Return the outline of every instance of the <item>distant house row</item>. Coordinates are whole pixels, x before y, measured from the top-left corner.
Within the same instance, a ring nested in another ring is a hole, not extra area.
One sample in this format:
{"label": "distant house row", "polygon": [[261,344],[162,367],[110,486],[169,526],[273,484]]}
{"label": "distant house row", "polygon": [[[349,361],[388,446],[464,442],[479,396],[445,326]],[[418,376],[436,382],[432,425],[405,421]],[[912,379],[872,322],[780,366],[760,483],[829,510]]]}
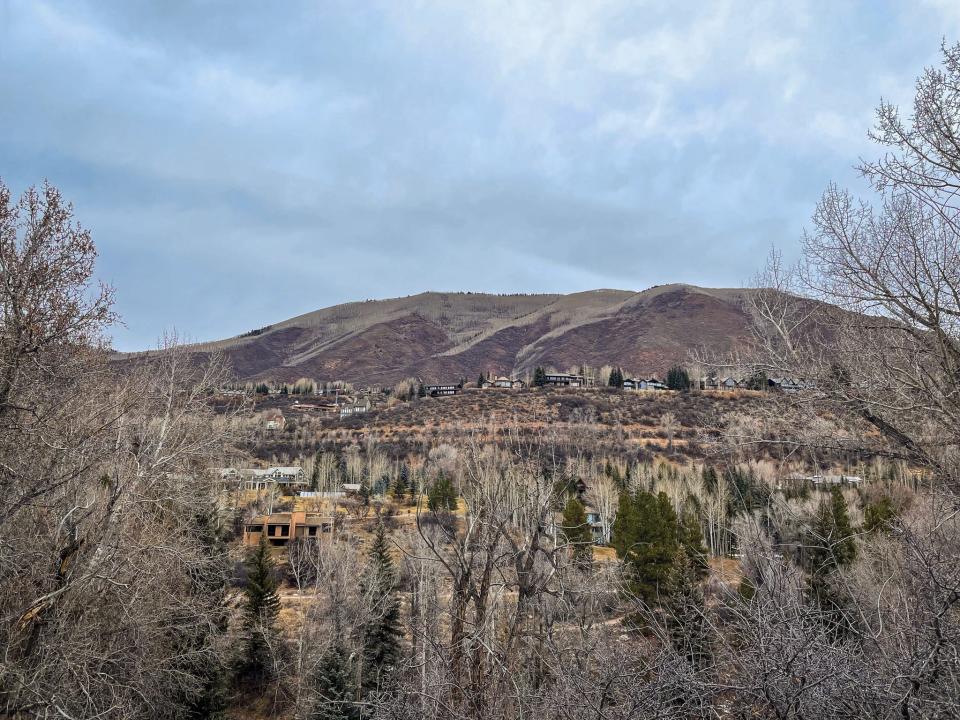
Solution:
{"label": "distant house row", "polygon": [[626,378],[623,382],[623,388],[630,390],[667,390],[667,385],[655,378],[644,379],[636,378]]}

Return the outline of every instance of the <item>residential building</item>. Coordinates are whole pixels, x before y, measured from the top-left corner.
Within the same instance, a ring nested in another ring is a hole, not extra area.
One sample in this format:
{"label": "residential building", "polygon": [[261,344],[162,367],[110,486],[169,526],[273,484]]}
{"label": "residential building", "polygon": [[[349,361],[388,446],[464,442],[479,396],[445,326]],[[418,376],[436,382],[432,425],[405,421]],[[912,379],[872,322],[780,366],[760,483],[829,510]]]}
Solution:
{"label": "residential building", "polygon": [[285,425],[285,419],[281,412],[272,412],[266,416],[266,422],[265,426],[268,431],[279,431],[284,429]]}
{"label": "residential building", "polygon": [[339,414],[340,419],[344,419],[358,415],[362,415],[366,413],[370,410],[371,404],[369,398],[364,398],[363,400],[352,403],[345,404],[340,407]]}
{"label": "residential building", "polygon": [[424,387],[426,394],[432,397],[445,396],[449,396],[457,394],[462,389],[462,385],[458,384],[438,384],[436,385],[425,385]]}
{"label": "residential building", "polygon": [[593,384],[592,378],[589,379],[582,375],[578,375],[559,373],[546,373],[544,376],[544,385],[578,387],[583,387]]}
{"label": "residential building", "polygon": [[510,378],[502,376],[490,381],[489,379],[482,387],[491,387],[511,389],[520,389],[524,387],[524,383],[523,380]]}
{"label": "residential building", "polygon": [[333,531],[334,517],[301,511],[296,511],[256,517],[244,525],[243,544],[248,545],[257,545],[265,534],[270,545],[279,547],[286,546],[292,539],[302,539],[319,538],[324,534]]}

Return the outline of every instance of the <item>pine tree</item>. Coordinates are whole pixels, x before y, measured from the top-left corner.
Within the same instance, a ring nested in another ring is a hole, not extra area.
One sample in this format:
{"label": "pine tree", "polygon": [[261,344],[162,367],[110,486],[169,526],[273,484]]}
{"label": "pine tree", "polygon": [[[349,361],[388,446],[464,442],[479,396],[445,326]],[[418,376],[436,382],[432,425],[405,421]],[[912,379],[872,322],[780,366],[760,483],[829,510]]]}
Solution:
{"label": "pine tree", "polygon": [[383,522],[378,525],[369,553],[368,562],[361,585],[362,592],[370,601],[374,609],[364,626],[363,637],[363,651],[364,663],[362,684],[367,691],[384,687],[400,658],[400,642],[402,635],[400,619],[400,604],[397,592],[397,582],[393,561],[390,555]]}
{"label": "pine tree", "polygon": [[309,490],[312,492],[317,492],[319,488],[320,461],[322,456],[322,450],[318,450],[315,454],[310,479]]}
{"label": "pine tree", "polygon": [[417,393],[417,397],[420,398],[425,398],[426,396],[426,392],[424,384],[421,382],[418,387]]}
{"label": "pine tree", "polygon": [[477,385],[478,388],[482,387],[485,381],[485,378],[483,373],[481,373],[478,378]]}
{"label": "pine tree", "polygon": [[608,384],[610,387],[621,388],[623,387],[623,374],[621,369],[618,367],[612,370],[609,377]]}
{"label": "pine tree", "polygon": [[318,698],[310,715],[311,720],[352,720],[360,716],[353,702],[355,690],[351,665],[341,642],[337,641],[322,656],[316,668],[313,679],[314,688]]}
{"label": "pine tree", "polygon": [[665,606],[666,622],[674,648],[686,658],[694,667],[703,668],[708,665],[711,657],[710,627],[706,617],[706,609],[703,592],[698,581],[698,573],[685,552],[679,552],[674,564],[670,593]]}
{"label": "pine tree", "polygon": [[546,373],[543,367],[537,366],[534,372],[533,381],[533,385],[537,387],[542,387],[546,385]]}
{"label": "pine tree", "polygon": [[856,558],[856,547],[845,500],[839,488],[833,487],[829,498],[823,501],[818,510],[803,548],[808,572],[808,596],[823,612],[823,620],[833,635],[839,636],[845,634],[851,627],[852,623],[847,614],[848,597],[843,587],[836,582],[836,569],[849,565]]}
{"label": "pine tree", "polygon": [[407,475],[405,471],[405,466],[401,466],[401,468],[394,480],[392,487],[392,492],[394,499],[398,502],[403,500],[407,493],[408,487]]}
{"label": "pine tree", "polygon": [[270,649],[265,638],[275,632],[275,627],[280,605],[274,564],[266,537],[262,535],[259,543],[249,556],[246,563],[247,574],[245,627],[248,639],[246,656],[243,661],[243,669],[246,674],[260,680],[266,679],[270,673]]}
{"label": "pine tree", "polygon": [[668,388],[672,390],[688,390],[690,385],[689,375],[685,369],[681,366],[677,365],[670,368],[667,375],[667,379],[666,383]]}
{"label": "pine tree", "polygon": [[703,539],[702,528],[696,515],[691,512],[685,512],[682,517],[679,529],[679,539],[685,554],[689,571],[696,581],[702,579],[709,573],[708,554]]}
{"label": "pine tree", "polygon": [[592,551],[593,536],[586,515],[584,506],[576,497],[571,495],[564,508],[562,523],[562,534],[567,543],[571,546],[575,563],[582,566],[587,565],[592,561],[593,549]]}
{"label": "pine tree", "polygon": [[611,544],[626,567],[630,591],[651,607],[657,605],[669,594],[671,580],[677,555],[681,548],[678,538],[678,527],[677,516],[666,494],[662,492],[655,496],[651,493],[641,490],[635,493],[621,493],[617,516],[613,524]]}
{"label": "pine tree", "polygon": [[428,496],[428,507],[431,511],[436,512],[451,511],[456,510],[458,501],[458,494],[450,480],[441,474],[431,487]]}

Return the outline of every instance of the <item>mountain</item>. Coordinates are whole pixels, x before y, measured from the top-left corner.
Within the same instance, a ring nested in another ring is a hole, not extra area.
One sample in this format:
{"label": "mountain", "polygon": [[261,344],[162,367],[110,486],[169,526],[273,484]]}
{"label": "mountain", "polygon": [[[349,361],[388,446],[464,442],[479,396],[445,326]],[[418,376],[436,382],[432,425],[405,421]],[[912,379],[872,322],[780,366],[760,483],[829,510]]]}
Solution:
{"label": "mountain", "polygon": [[[616,365],[636,374],[662,374],[673,362],[685,360],[691,348],[727,349],[745,340],[748,330],[748,318],[742,307],[746,289],[709,289],[677,284],[654,287],[641,292],[606,289],[570,294],[503,295],[429,292],[403,298],[351,303],[318,310],[229,339],[188,346],[198,361],[215,350],[226,354],[240,380],[266,379],[292,381],[305,376],[321,381],[340,380],[363,384],[390,384],[407,377],[420,377],[425,382],[451,381],[463,377],[473,381],[482,370],[502,374],[525,372],[539,365],[563,370],[577,365]],[[119,361],[144,357],[143,353],[117,354]]]}

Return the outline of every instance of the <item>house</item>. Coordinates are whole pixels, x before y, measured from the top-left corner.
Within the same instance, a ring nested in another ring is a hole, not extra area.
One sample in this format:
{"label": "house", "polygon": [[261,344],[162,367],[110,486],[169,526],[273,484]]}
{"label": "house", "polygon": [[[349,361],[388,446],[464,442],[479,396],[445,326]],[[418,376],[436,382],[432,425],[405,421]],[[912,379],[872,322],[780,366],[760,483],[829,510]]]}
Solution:
{"label": "house", "polygon": [[589,525],[594,544],[608,544],[610,540],[609,534],[609,530],[604,527],[600,513],[593,508],[587,506],[586,511],[586,518]]}
{"label": "house", "polygon": [[584,387],[592,383],[592,378],[589,380],[582,375],[578,375],[558,373],[548,373],[544,375],[544,385],[579,387]]}
{"label": "house", "polygon": [[815,475],[810,477],[810,480],[814,486],[821,487],[827,487],[845,485],[859,486],[862,482],[862,478],[850,475]]}
{"label": "house", "polygon": [[237,471],[229,468],[231,474],[220,473],[226,479],[241,479],[243,483],[243,489],[259,491],[273,486],[286,487],[300,487],[308,485],[302,468],[298,466],[290,466],[288,467],[273,467],[266,469],[247,468]]}
{"label": "house", "polygon": [[626,378],[623,382],[623,388],[629,390],[655,390],[666,389],[666,386],[655,378],[648,379],[638,378]]}
{"label": "house", "polygon": [[442,385],[425,385],[424,387],[426,394],[432,397],[456,395],[462,389],[462,385],[458,384],[444,384]]}
{"label": "house", "polygon": [[296,466],[287,466],[285,467],[272,467],[268,469],[268,477],[272,478],[278,485],[286,486],[307,485],[302,467]]}
{"label": "house", "polygon": [[345,404],[340,407],[339,416],[341,420],[358,415],[362,415],[366,413],[370,410],[371,404],[369,399],[366,398],[362,400],[352,403]]}
{"label": "house", "polygon": [[801,391],[807,386],[804,381],[794,378],[768,378],[767,385],[769,389],[781,391],[787,393],[796,393]]}
{"label": "house", "polygon": [[276,431],[283,430],[285,426],[285,419],[281,412],[272,412],[267,415],[265,419],[267,424],[265,426],[268,431]]}
{"label": "house", "polygon": [[735,379],[731,377],[726,377],[719,380],[718,385],[718,389],[723,390],[733,390],[739,388],[741,383]]}
{"label": "house", "polygon": [[256,517],[244,525],[243,544],[248,545],[257,545],[265,535],[270,545],[280,547],[285,546],[293,539],[302,539],[319,538],[322,534],[331,532],[333,528],[334,518],[329,516],[300,511],[296,512],[279,513]]}
{"label": "house", "polygon": [[511,389],[522,389],[524,386],[524,382],[519,379],[514,379],[501,376],[492,381],[487,381],[482,387],[491,387]]}

